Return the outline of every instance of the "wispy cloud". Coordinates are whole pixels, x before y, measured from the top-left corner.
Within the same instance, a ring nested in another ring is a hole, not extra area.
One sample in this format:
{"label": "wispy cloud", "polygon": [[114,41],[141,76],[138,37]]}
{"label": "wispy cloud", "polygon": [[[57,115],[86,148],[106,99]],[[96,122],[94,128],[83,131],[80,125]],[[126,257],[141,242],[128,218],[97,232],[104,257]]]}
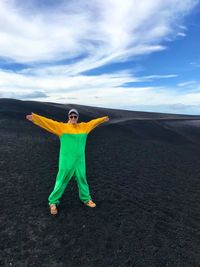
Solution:
{"label": "wispy cloud", "polygon": [[142,105],[126,106],[125,109],[130,110],[143,111],[164,113],[181,114],[186,114],[191,115],[196,114],[200,114],[200,106],[198,105],[187,105],[180,103],[177,102],[176,104],[166,104],[158,105],[160,104],[154,105]]}
{"label": "wispy cloud", "polygon": [[39,91],[28,92],[28,93],[24,91],[24,92],[20,90],[21,91],[17,91],[19,92],[12,90],[14,91],[8,91],[10,92],[4,91],[6,92],[1,91],[0,93],[0,97],[2,98],[6,97],[25,100],[26,99],[42,99],[40,98],[44,99],[48,97],[48,96],[45,92]]}
{"label": "wispy cloud", "polygon": [[145,81],[151,81],[157,79],[165,79],[174,78],[178,76],[177,74],[169,74],[167,75],[151,75],[143,77],[141,77],[141,82],[142,80]]}
{"label": "wispy cloud", "polygon": [[191,65],[194,67],[199,68],[200,67],[200,63],[198,62],[190,62],[190,66]]}
{"label": "wispy cloud", "polygon": [[185,82],[179,83],[178,86],[181,87],[191,87],[192,85],[192,87],[198,83],[195,81],[187,81]]}
{"label": "wispy cloud", "polygon": [[184,37],[187,35],[183,32],[179,32],[178,31],[177,36]]}
{"label": "wispy cloud", "polygon": [[51,1],[28,0],[27,2],[16,0],[9,1],[3,0],[0,3],[0,58],[9,63],[20,63],[28,66],[19,71],[0,69],[0,94],[4,97],[12,97],[46,99],[50,101],[77,101],[81,104],[111,105],[116,107],[127,103],[134,104],[138,103],[146,105],[148,97],[153,104],[166,102],[177,103],[171,89],[168,93],[166,88],[150,87],[138,88],[133,86],[129,89],[122,86],[127,83],[150,81],[157,79],[170,79],[178,76],[176,74],[151,75],[142,77],[135,76],[132,71],[125,66],[124,71],[98,75],[87,76],[83,73],[109,64],[120,62],[125,63],[141,56],[166,49],[167,42],[179,36],[184,37],[186,29],[182,24],[184,16],[188,14],[198,1],[194,0],[165,0],[147,0],[135,1],[113,0],[96,0],[88,2],[78,0],[64,1],[56,1],[56,5]]}
{"label": "wispy cloud", "polygon": [[36,5],[35,9],[28,9],[27,5],[23,6],[18,6],[16,1],[10,1],[2,0],[0,3],[1,43],[0,56],[12,60],[19,62],[35,62],[68,59],[82,55],[82,54],[89,58],[89,62],[104,64],[111,61],[125,60],[129,57],[164,49],[164,46],[160,44],[165,38],[177,33],[180,22],[180,18],[190,10],[196,2],[195,0],[175,1],[168,0],[164,1],[158,0],[144,0],[139,2],[118,0],[102,0],[90,1],[89,4],[83,1],[63,1],[57,5],[56,12],[52,9],[48,8],[40,10]]}

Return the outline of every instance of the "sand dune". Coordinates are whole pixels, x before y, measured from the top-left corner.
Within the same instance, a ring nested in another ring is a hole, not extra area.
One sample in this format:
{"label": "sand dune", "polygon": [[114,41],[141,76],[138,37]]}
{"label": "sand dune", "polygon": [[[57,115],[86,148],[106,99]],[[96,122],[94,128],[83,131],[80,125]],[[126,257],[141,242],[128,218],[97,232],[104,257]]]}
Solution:
{"label": "sand dune", "polygon": [[[0,194],[1,198],[0,233],[0,266],[71,266],[89,267],[94,266],[130,266],[147,267],[162,266],[177,267],[200,266],[200,234],[199,230],[200,222],[200,116],[192,116],[119,110],[70,104],[61,104],[32,101],[23,101],[12,99],[0,99]],[[48,196],[53,188],[58,167],[59,139],[55,136],[38,127],[25,119],[25,115],[33,112],[65,123],[67,111],[71,108],[77,108],[80,113],[80,120],[85,121],[105,115],[110,116],[110,121],[97,127],[88,137],[86,151],[87,175],[92,195],[98,206],[92,210],[82,205],[78,198],[78,193],[75,181],[71,181],[63,196],[60,207],[60,212],[58,218],[52,218],[49,214],[47,203]]]}

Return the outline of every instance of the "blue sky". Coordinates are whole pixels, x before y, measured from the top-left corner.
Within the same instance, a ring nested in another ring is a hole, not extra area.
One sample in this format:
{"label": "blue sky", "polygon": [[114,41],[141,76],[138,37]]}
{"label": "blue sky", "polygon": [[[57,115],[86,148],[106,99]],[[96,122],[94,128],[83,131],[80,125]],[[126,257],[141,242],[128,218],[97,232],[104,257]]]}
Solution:
{"label": "blue sky", "polygon": [[195,0],[158,0],[124,1],[120,0],[66,1],[41,1],[37,0],[20,1],[14,0],[10,1],[2,0],[0,4],[0,97],[9,97],[17,99],[64,103],[69,103],[134,110],[189,114],[200,114],[200,80],[199,76],[200,64],[200,2]]}

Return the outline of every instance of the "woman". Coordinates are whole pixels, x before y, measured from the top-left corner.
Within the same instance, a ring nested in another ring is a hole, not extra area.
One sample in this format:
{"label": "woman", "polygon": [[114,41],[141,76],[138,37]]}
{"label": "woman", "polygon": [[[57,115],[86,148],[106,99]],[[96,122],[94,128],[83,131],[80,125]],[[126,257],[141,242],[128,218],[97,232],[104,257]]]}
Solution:
{"label": "woman", "polygon": [[66,187],[74,174],[78,186],[79,192],[79,197],[82,202],[89,207],[94,208],[96,205],[92,200],[89,190],[89,188],[86,177],[85,152],[85,147],[88,134],[96,127],[100,124],[109,120],[109,116],[105,116],[100,118],[94,119],[88,122],[84,122],[78,123],[79,114],[76,109],[71,109],[68,113],[68,121],[67,123],[55,121],[45,117],[39,115],[32,112],[31,115],[27,115],[26,118],[31,121],[35,124],[52,133],[58,136],[60,140],[59,167],[54,188],[48,199],[49,202],[50,212],[53,216],[58,214],[58,210],[57,208],[60,202],[60,199],[64,192]]}

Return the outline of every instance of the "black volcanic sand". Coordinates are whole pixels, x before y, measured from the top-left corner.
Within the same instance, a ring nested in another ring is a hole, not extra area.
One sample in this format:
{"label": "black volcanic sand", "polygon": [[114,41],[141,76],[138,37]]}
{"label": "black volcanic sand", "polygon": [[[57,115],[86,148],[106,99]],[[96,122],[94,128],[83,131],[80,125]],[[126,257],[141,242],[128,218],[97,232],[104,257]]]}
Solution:
{"label": "black volcanic sand", "polygon": [[[44,266],[48,267],[77,266],[85,267],[96,266],[129,266],[148,267],[161,266],[178,267],[200,266],[200,117],[128,111],[98,108],[76,105],[63,105],[30,101],[22,101],[11,99],[0,99],[0,193],[1,199],[0,212],[0,266],[30,266],[37,267]],[[96,209],[91,209],[85,206],[79,201],[77,187],[73,178],[62,197],[58,217],[52,217],[49,213],[47,199],[53,188],[58,167],[59,139],[52,134],[42,129],[25,119],[25,115],[33,112],[60,121],[66,121],[66,112],[73,106],[81,112],[80,121],[87,121],[91,119],[106,115],[110,116],[110,121],[99,126],[88,136],[86,151],[87,177],[92,196],[97,204]]]}

